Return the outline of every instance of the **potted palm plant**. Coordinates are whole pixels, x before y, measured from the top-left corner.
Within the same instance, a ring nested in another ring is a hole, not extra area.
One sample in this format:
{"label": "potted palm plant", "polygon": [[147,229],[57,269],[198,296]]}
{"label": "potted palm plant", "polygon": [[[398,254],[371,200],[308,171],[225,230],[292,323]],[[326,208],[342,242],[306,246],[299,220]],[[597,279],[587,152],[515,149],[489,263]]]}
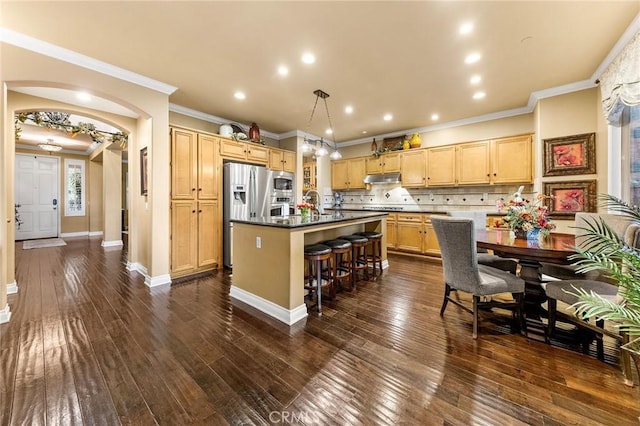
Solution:
{"label": "potted palm plant", "polygon": [[[617,281],[620,288],[619,292],[623,297],[621,301],[607,299],[595,293],[579,289],[574,293],[580,300],[572,306],[576,309],[576,315],[583,318],[596,318],[614,321],[619,330],[637,338],[621,347],[631,355],[640,375],[640,325],[640,248],[629,244],[602,220],[587,221],[581,229],[584,234],[580,247],[576,247],[576,254],[572,258],[577,266],[579,271],[584,273],[594,270],[604,270],[607,275]],[[613,212],[617,212],[629,218],[632,224],[640,225],[640,208],[629,204],[616,197],[609,195],[603,195],[599,197],[603,205]]]}

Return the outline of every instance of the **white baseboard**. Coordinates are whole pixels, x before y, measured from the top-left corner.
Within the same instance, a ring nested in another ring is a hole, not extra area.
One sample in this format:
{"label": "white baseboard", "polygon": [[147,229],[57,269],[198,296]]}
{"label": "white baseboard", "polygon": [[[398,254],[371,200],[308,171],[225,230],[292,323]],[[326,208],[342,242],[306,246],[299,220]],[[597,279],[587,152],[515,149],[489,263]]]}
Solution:
{"label": "white baseboard", "polygon": [[7,284],[7,295],[12,294],[17,294],[18,292],[18,287],[16,281],[12,281],[14,282]]}
{"label": "white baseboard", "polygon": [[230,289],[230,297],[234,298],[247,304],[272,317],[288,325],[292,325],[308,316],[305,303],[291,310],[285,308],[261,297],[242,289],[232,285]]}
{"label": "white baseboard", "polygon": [[90,231],[88,234],[89,237],[96,236],[101,236],[103,235],[103,231]]}
{"label": "white baseboard", "polygon": [[61,238],[70,237],[81,237],[88,236],[89,234],[89,232],[85,231],[81,232],[77,232],[65,233],[61,233],[60,236]]}
{"label": "white baseboard", "polygon": [[152,277],[151,277],[147,275],[145,277],[145,284],[149,287],[151,288],[162,285],[171,284],[171,278],[169,274],[162,274],[164,275],[160,275]]}
{"label": "white baseboard", "polygon": [[123,242],[122,240],[118,240],[106,241],[103,240],[101,244],[102,247],[112,247],[123,246]]}
{"label": "white baseboard", "polygon": [[8,303],[4,308],[0,310],[0,324],[9,322],[11,315],[10,309]]}
{"label": "white baseboard", "polygon": [[386,259],[382,261],[382,266],[383,270],[389,268],[389,263],[387,259]]}
{"label": "white baseboard", "polygon": [[148,275],[148,271],[147,268],[143,265],[139,263],[135,262],[131,262],[127,261],[126,269],[129,271],[133,271],[138,272],[144,276],[145,276],[145,279]]}

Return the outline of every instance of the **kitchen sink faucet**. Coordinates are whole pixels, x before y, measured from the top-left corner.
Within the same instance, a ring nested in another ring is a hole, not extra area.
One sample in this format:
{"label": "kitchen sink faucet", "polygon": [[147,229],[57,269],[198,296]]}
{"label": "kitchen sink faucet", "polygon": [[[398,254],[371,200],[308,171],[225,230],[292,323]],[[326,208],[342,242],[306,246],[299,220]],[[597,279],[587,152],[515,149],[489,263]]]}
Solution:
{"label": "kitchen sink faucet", "polygon": [[303,197],[303,201],[309,201],[310,199],[309,194],[313,192],[313,193],[317,194],[316,195],[317,202],[315,203],[316,209],[320,215],[324,214],[322,206],[322,202],[321,197],[318,191],[313,189],[311,189],[307,191]]}

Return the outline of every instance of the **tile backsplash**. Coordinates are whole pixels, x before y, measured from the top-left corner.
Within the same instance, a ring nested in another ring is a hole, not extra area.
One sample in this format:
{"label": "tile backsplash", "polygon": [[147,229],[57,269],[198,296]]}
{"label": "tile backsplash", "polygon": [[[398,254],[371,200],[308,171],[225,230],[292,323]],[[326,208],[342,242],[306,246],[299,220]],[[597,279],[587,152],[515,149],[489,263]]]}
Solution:
{"label": "tile backsplash", "polygon": [[[496,212],[496,201],[509,201],[520,185],[500,185],[465,187],[415,188],[402,188],[399,184],[375,184],[368,190],[356,190],[340,191],[343,197],[343,209],[360,209],[371,206],[397,208],[410,211],[439,211],[462,210],[477,210],[491,212]],[[527,199],[533,199],[536,195],[532,193],[533,185],[524,185],[522,196]],[[334,201],[334,196],[325,194],[323,198],[325,208],[331,207]]]}

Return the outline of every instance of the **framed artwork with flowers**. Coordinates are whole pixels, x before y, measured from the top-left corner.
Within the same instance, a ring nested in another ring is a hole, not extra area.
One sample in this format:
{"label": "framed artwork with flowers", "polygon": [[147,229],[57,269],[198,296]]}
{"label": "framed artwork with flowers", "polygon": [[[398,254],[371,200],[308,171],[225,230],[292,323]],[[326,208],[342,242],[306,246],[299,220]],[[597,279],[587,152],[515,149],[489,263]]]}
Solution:
{"label": "framed artwork with flowers", "polygon": [[543,139],[544,147],[544,169],[543,176],[577,175],[578,174],[596,174],[595,133],[582,134],[555,138]]}
{"label": "framed artwork with flowers", "polygon": [[575,217],[575,213],[580,212],[597,212],[597,207],[596,180],[586,180],[584,181],[544,182],[543,185],[544,194],[549,197],[546,200],[550,217],[557,219],[571,219]]}

